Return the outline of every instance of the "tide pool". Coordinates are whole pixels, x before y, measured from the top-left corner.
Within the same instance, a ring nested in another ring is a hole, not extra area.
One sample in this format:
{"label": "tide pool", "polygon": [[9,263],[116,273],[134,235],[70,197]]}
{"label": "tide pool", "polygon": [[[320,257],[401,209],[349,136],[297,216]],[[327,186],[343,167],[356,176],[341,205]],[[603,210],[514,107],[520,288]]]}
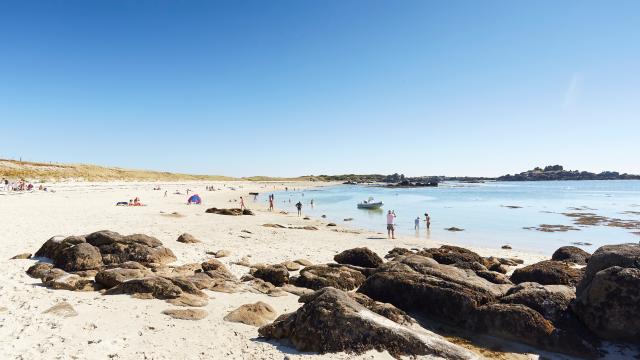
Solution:
{"label": "tide pool", "polygon": [[[640,227],[629,229],[605,226],[581,226],[574,224],[573,219],[562,213],[588,213],[611,218],[634,221],[640,221],[640,181],[632,180],[609,181],[492,182],[474,184],[464,183],[444,183],[435,188],[410,188],[404,189],[354,185],[344,185],[304,191],[291,191],[275,193],[277,207],[295,213],[295,203],[302,201],[304,214],[313,217],[327,216],[327,220],[339,224],[381,232],[386,236],[386,214],[388,210],[395,210],[398,234],[432,239],[462,245],[497,248],[509,243],[514,249],[550,255],[557,247],[579,243],[588,243],[592,245],[576,245],[591,252],[601,245],[640,241],[640,237],[632,232],[640,232]],[[384,208],[378,211],[357,209],[356,204],[371,197],[384,202]],[[536,227],[542,224],[571,226],[578,229],[564,232],[544,232],[523,228]],[[431,229],[427,231],[424,216],[425,211],[431,215]],[[420,230],[414,231],[414,220],[420,216]],[[465,230],[460,232],[451,232],[444,229],[454,226]],[[343,222],[347,218],[354,218],[349,222]],[[314,206],[309,205],[312,199]]]}

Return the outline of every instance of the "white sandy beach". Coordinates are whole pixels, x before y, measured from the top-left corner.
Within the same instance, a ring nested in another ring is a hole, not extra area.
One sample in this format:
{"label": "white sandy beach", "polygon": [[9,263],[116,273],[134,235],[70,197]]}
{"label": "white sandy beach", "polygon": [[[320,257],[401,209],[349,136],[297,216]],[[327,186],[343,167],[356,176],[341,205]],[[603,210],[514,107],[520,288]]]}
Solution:
{"label": "white sandy beach", "polygon": [[[238,278],[248,273],[249,268],[231,263],[247,255],[252,263],[275,263],[302,258],[318,263],[332,262],[334,254],[349,248],[365,246],[383,256],[395,246],[411,248],[433,247],[440,244],[412,237],[402,237],[393,241],[367,237],[384,238],[386,234],[347,228],[345,223],[331,229],[319,219],[304,220],[296,216],[293,205],[276,200],[277,212],[268,212],[266,201],[257,203],[248,192],[267,193],[288,187],[321,186],[326,184],[310,183],[300,184],[236,182],[225,184],[237,188],[232,190],[220,183],[203,183],[161,184],[162,191],[151,190],[157,183],[63,183],[50,185],[56,192],[37,192],[0,195],[0,257],[4,266],[0,276],[0,358],[10,359],[255,359],[312,358],[316,359],[391,358],[387,353],[370,352],[359,356],[344,354],[300,354],[292,348],[259,340],[256,327],[223,321],[225,314],[241,305],[262,300],[274,307],[279,314],[293,311],[300,306],[295,295],[275,297],[247,292],[233,293],[207,292],[211,299],[205,309],[210,315],[200,321],[178,320],[162,314],[163,310],[174,307],[161,300],[142,300],[123,295],[106,296],[96,292],[76,292],[49,289],[41,286],[40,281],[29,277],[24,271],[36,260],[8,260],[12,256],[22,253],[34,253],[46,240],[55,235],[78,235],[106,229],[125,234],[142,233],[156,237],[175,253],[178,259],[174,264],[199,263],[211,257],[206,251],[229,250],[231,255],[220,259]],[[204,213],[210,207],[238,207],[238,202],[229,203],[243,195],[248,207],[255,211],[255,216],[226,216]],[[484,256],[520,257],[528,263],[542,260],[541,256],[500,249],[472,249]],[[62,300],[70,303],[79,315],[71,317],[63,317],[42,313]],[[266,228],[265,223],[299,226],[316,225],[318,231]],[[202,196],[204,205],[187,205],[185,191],[187,187]],[[116,201],[127,201],[137,196],[148,206],[140,207],[116,207]],[[175,241],[184,232],[190,233],[203,242],[198,244],[185,244]],[[213,185],[221,191],[205,191],[205,185]],[[184,195],[173,195],[178,188]],[[290,214],[281,214],[279,210],[287,210]],[[248,229],[252,234],[240,232]]]}

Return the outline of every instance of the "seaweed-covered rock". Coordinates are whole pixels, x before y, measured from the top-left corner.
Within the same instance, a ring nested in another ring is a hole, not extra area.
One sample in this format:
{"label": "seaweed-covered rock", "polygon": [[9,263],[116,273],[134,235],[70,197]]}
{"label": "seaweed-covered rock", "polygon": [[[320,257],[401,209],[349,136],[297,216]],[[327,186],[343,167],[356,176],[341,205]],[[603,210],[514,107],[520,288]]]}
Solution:
{"label": "seaweed-covered rock", "polygon": [[294,347],[301,351],[310,351],[324,353],[338,352],[361,353],[374,349],[381,351],[385,350],[397,357],[404,355],[410,356],[429,355],[450,359],[474,359],[479,357],[460,346],[450,343],[438,335],[425,331],[413,330],[395,323],[365,308],[344,292],[334,288],[325,288],[300,299],[306,303],[294,313],[282,315],[271,324],[265,325],[259,329],[260,336],[275,339],[288,339]]}
{"label": "seaweed-covered rock", "polygon": [[474,262],[482,264],[483,258],[475,252],[460,247],[448,245],[444,245],[439,248],[435,248],[425,249],[417,253],[420,255],[432,258],[441,264],[450,265],[464,263],[472,263]]}
{"label": "seaweed-covered rock", "polygon": [[58,253],[54,259],[54,263],[56,267],[69,271],[95,270],[101,268],[103,265],[101,253],[95,246],[83,242],[66,248]]}
{"label": "seaweed-covered rock", "polygon": [[506,295],[499,300],[503,303],[514,304],[521,304],[535,310],[539,313],[546,319],[557,325],[565,320],[570,303],[575,297],[575,288],[564,285],[543,285],[532,282],[526,282],[515,286],[508,291]]}
{"label": "seaweed-covered rock", "polygon": [[114,232],[104,230],[92,233],[85,236],[87,242],[92,245],[98,248],[102,256],[103,261],[105,265],[118,264],[129,261],[135,261],[144,264],[164,264],[172,262],[177,259],[171,250],[163,246],[161,241],[153,237],[142,234],[136,234],[124,236]]}
{"label": "seaweed-covered rock", "polygon": [[281,286],[289,282],[289,273],[286,267],[280,264],[276,264],[262,267],[255,270],[252,275],[255,277],[271,283],[276,286]]}
{"label": "seaweed-covered rock", "polygon": [[538,262],[515,270],[510,278],[513,283],[518,284],[524,282],[536,282],[543,285],[567,285],[574,286],[579,282],[583,275],[583,270],[574,268],[564,262],[549,260]]}
{"label": "seaweed-covered rock", "polygon": [[115,268],[110,269],[106,269],[99,271],[95,277],[95,281],[103,286],[108,289],[118,285],[128,280],[135,279],[143,278],[146,274],[144,271],[137,269]]}
{"label": "seaweed-covered rock", "polygon": [[604,339],[627,341],[640,344],[640,269],[633,267],[627,267],[613,266],[597,272],[587,284],[583,285],[578,294],[574,307],[574,311],[580,320],[592,331]]}
{"label": "seaweed-covered rock", "polygon": [[577,247],[573,246],[564,246],[559,248],[554,252],[552,256],[552,260],[559,261],[563,261],[573,263],[580,265],[586,265],[591,255],[587,252]]}
{"label": "seaweed-covered rock", "polygon": [[296,286],[309,288],[316,290],[326,287],[332,287],[343,290],[352,290],[360,286],[365,281],[365,277],[361,272],[349,268],[345,266],[333,267],[325,265],[313,265],[304,268],[300,271],[300,275],[293,282]]}
{"label": "seaweed-covered rock", "polygon": [[181,288],[168,279],[157,276],[149,276],[141,279],[133,279],[122,283],[106,291],[106,295],[123,294],[128,294],[140,298],[147,298],[167,299],[179,297],[182,293]]}
{"label": "seaweed-covered rock", "polygon": [[348,264],[362,267],[375,268],[381,265],[383,261],[378,255],[369,249],[365,247],[360,247],[346,250],[334,256],[334,261],[340,264]]}
{"label": "seaweed-covered rock", "polygon": [[57,237],[53,237],[46,241],[41,247],[34,255],[36,257],[44,257],[53,260],[59,255],[61,251],[69,247],[85,242],[85,238],[81,236],[71,236],[65,238]]}

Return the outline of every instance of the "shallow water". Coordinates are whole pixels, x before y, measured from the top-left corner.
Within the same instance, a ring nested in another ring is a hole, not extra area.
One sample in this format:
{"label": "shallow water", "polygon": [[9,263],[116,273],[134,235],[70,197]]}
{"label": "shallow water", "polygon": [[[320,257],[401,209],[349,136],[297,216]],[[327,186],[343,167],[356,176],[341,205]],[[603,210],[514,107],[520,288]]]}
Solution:
{"label": "shallow water", "polygon": [[[632,180],[614,181],[489,182],[477,184],[445,183],[436,188],[393,189],[380,187],[343,185],[302,192],[294,191],[276,193],[277,206],[295,212],[294,204],[301,199],[304,205],[303,213],[316,218],[326,214],[329,221],[386,233],[386,210],[394,210],[397,215],[397,231],[402,234],[465,245],[495,248],[508,243],[515,249],[550,255],[558,247],[580,242],[593,245],[578,245],[588,251],[594,251],[597,247],[606,244],[640,241],[640,237],[632,232],[640,232],[640,228],[628,229],[603,226],[580,226],[573,224],[572,219],[561,213],[586,212],[613,218],[640,221],[640,181]],[[544,232],[522,229],[526,227],[536,227],[542,224],[559,225],[571,225],[580,230],[561,232]],[[377,211],[357,209],[356,204],[370,196],[385,203],[383,210]],[[426,231],[424,217],[425,211],[431,215],[431,229]],[[419,231],[414,231],[414,221],[417,216],[421,218]],[[454,226],[465,230],[460,232],[451,232],[444,229]],[[352,222],[342,222],[346,218],[353,218]],[[310,199],[314,199],[314,207],[310,206]]]}

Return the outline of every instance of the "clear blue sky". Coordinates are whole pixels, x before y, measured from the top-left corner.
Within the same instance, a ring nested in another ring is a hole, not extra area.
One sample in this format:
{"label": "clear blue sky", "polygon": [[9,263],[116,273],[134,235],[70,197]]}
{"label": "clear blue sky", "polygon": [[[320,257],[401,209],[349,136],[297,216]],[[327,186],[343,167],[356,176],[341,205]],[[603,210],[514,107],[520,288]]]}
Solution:
{"label": "clear blue sky", "polygon": [[76,162],[160,170],[242,176],[401,172],[410,175],[498,175],[526,170],[537,165],[562,164],[569,168],[598,171],[606,169],[640,173],[640,1],[305,1],[44,1],[0,1],[0,156],[38,161]]}

